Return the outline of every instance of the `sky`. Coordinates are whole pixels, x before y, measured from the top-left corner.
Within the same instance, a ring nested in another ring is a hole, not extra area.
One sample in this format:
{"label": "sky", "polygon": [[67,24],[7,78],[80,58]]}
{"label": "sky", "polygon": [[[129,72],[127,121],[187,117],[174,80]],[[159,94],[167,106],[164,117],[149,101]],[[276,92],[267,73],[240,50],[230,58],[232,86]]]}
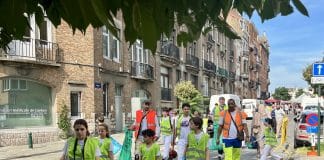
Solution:
{"label": "sky", "polygon": [[302,15],[298,10],[294,9],[294,13],[287,16],[283,16],[279,15],[273,19],[265,21],[263,24],[259,17],[255,13],[251,19],[257,28],[260,35],[264,33],[267,35],[270,47],[270,56],[269,60],[270,66],[270,85],[269,90],[272,94],[277,87],[284,87],[293,88],[291,87],[303,88],[308,87],[307,82],[303,80],[302,72],[305,67],[317,61],[321,60],[324,55],[324,0],[301,0],[307,9],[309,14],[309,17]]}

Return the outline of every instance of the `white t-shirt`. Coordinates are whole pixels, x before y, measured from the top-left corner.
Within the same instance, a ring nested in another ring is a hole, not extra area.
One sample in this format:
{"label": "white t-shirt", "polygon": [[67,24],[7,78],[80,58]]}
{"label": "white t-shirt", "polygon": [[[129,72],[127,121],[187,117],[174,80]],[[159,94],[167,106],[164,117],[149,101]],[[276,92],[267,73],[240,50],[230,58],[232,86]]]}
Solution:
{"label": "white t-shirt", "polygon": [[187,142],[188,135],[190,132],[190,126],[189,124],[190,116],[186,116],[188,117],[183,117],[181,122],[180,125],[180,139],[186,140]]}
{"label": "white t-shirt", "polygon": [[[62,155],[66,158],[64,159],[68,159],[68,151],[69,145],[67,141],[66,140],[63,150],[63,154]],[[101,156],[101,153],[99,147],[96,148],[96,154],[95,152],[96,155],[94,156],[99,157]],[[82,150],[84,146],[84,140],[78,140],[78,143],[80,146]]]}
{"label": "white t-shirt", "polygon": [[[227,137],[223,137],[223,139],[236,139],[237,137],[237,130],[235,125],[232,120],[231,120],[229,132],[229,136]],[[224,123],[224,117],[220,116],[219,121],[219,125],[223,125]],[[236,111],[236,110],[232,112],[231,113],[230,111],[231,115],[235,121]],[[243,116],[242,118],[242,124],[246,124],[246,119],[243,119]],[[228,114],[229,112],[225,113]]]}
{"label": "white t-shirt", "polygon": [[285,114],[285,112],[281,109],[276,109],[275,111],[275,115],[276,119],[282,119]]}

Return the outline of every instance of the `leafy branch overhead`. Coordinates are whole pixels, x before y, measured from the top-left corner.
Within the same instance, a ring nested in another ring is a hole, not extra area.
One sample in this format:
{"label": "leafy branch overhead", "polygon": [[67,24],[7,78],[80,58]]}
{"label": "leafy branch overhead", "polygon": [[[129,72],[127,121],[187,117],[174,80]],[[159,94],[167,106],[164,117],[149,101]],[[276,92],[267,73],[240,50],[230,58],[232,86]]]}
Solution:
{"label": "leafy branch overhead", "polygon": [[142,0],[83,0],[78,1],[72,0],[0,0],[0,34],[0,47],[2,48],[8,45],[9,42],[14,39],[22,39],[26,28],[29,27],[28,17],[34,14],[38,26],[42,23],[45,15],[52,23],[56,27],[61,24],[62,20],[66,21],[74,31],[79,30],[84,33],[90,25],[96,28],[105,25],[113,34],[117,35],[117,28],[114,23],[114,18],[120,10],[125,23],[124,33],[126,41],[132,43],[137,39],[142,39],[144,43],[144,47],[155,51],[157,42],[163,33],[168,37],[171,33],[177,21],[177,26],[186,26],[186,32],[179,32],[178,43],[192,41],[196,39],[200,36],[203,27],[207,21],[213,25],[218,27],[219,31],[223,32],[228,36],[232,38],[237,38],[225,21],[228,14],[231,9],[236,9],[242,14],[244,13],[251,17],[255,10],[262,21],[270,19],[280,14],[287,15],[293,12],[292,4],[304,15],[308,16],[308,12],[300,0],[152,0],[148,1]]}

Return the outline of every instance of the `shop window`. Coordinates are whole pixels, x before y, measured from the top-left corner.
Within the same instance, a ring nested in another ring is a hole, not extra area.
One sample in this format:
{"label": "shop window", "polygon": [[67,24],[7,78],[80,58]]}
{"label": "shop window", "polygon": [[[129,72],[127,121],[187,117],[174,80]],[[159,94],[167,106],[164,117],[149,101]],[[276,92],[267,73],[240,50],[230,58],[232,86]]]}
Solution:
{"label": "shop window", "polygon": [[47,86],[37,82],[24,79],[14,78],[8,78],[4,79],[0,79],[0,89],[5,92],[0,92],[0,129],[8,129],[25,127],[34,126],[48,126],[52,125],[52,101],[53,103],[51,92],[52,94],[51,88]]}

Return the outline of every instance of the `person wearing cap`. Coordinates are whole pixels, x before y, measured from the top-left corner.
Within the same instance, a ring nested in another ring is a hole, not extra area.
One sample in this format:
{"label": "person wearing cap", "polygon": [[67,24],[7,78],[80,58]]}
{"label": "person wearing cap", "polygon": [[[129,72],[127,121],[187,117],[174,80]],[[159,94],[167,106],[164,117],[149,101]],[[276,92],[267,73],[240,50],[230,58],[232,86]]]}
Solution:
{"label": "person wearing cap", "polygon": [[139,147],[141,143],[142,145],[143,139],[142,131],[149,129],[153,130],[156,134],[155,135],[155,140],[157,140],[160,134],[160,128],[159,123],[156,112],[151,106],[151,101],[149,100],[144,100],[142,103],[142,109],[136,111],[136,115],[134,124],[128,128],[131,130],[134,130],[135,144],[135,154],[139,154]]}

